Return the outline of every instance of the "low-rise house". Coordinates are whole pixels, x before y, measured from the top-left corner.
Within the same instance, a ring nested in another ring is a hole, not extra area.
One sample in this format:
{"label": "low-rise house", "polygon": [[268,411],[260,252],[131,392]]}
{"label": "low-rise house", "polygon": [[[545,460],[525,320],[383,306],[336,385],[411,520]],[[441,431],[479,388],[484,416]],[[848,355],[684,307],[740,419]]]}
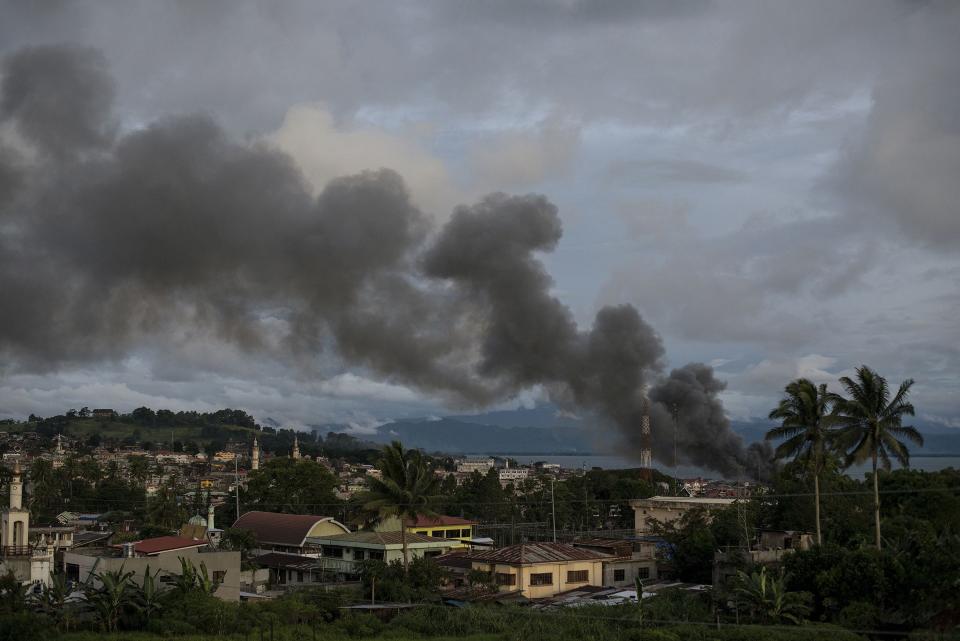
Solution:
{"label": "low-rise house", "polygon": [[[445,539],[453,542],[453,547],[459,549],[468,548],[474,541],[474,528],[477,526],[477,522],[459,517],[441,515],[430,517],[423,515],[419,515],[415,520],[405,520],[404,525],[407,532],[439,539]],[[387,519],[375,528],[378,531],[396,531],[400,530],[398,519]]]}
{"label": "low-rise house", "polygon": [[141,584],[148,567],[151,573],[160,570],[160,583],[171,585],[182,570],[181,559],[185,559],[197,568],[205,567],[211,579],[219,584],[214,596],[227,601],[238,601],[240,596],[240,551],[218,551],[211,548],[205,540],[188,539],[174,536],[163,536],[117,546],[76,548],[65,553],[64,560],[67,579],[83,583],[99,584],[99,574],[122,569],[134,572],[133,581]]}
{"label": "low-rise house", "polygon": [[454,571],[466,572],[472,569],[488,573],[494,580],[500,592],[512,592],[531,599],[546,598],[578,587],[590,585],[601,586],[604,580],[604,561],[613,558],[604,553],[563,543],[536,542],[514,545],[494,550],[478,550],[452,553],[439,558],[438,562]]}
{"label": "low-rise house", "polygon": [[689,511],[698,508],[704,509],[707,513],[730,506],[737,500],[732,498],[713,498],[681,496],[672,497],[668,496],[656,496],[646,499],[637,499],[630,501],[630,505],[634,511],[635,519],[635,530],[638,535],[652,534],[654,521],[664,524],[677,520]]}
{"label": "low-rise house", "polygon": [[634,586],[636,579],[647,580],[654,580],[658,579],[656,551],[656,544],[652,542],[596,538],[575,540],[572,544],[576,548],[591,550],[611,557],[603,561],[603,577],[601,585],[608,587],[625,587]]}
{"label": "low-rise house", "polygon": [[[365,560],[378,560],[388,563],[395,561],[402,561],[404,534],[398,530],[382,532],[378,531],[363,531],[344,533],[326,536],[308,537],[308,543],[322,550],[322,559],[325,563],[324,568],[345,578],[356,576],[360,568],[358,563]],[[438,557],[448,552],[459,544],[455,541],[407,532],[405,536],[410,559],[425,557]]]}
{"label": "low-rise house", "polygon": [[816,539],[814,533],[788,530],[761,530],[758,534],[756,544],[749,547],[729,547],[715,552],[712,577],[714,586],[720,586],[724,584],[741,569],[755,565],[763,565],[773,568],[779,567],[784,557],[797,550],[809,550]]}
{"label": "low-rise house", "polygon": [[[267,584],[275,587],[288,588],[306,587],[345,578],[351,574],[345,572],[338,559],[329,559],[282,553],[272,552],[253,558],[253,565],[268,572]],[[257,591],[256,576],[254,573],[252,591]]]}
{"label": "low-rise house", "polygon": [[274,552],[312,556],[321,556],[321,551],[318,545],[310,542],[311,538],[347,533],[350,529],[331,517],[315,515],[299,515],[257,511],[244,513],[231,527],[250,530],[258,541],[258,549],[261,553]]}
{"label": "low-rise house", "polygon": [[458,473],[468,475],[474,472],[478,472],[485,475],[488,471],[494,467],[495,463],[492,458],[468,458],[457,461],[456,470]]}

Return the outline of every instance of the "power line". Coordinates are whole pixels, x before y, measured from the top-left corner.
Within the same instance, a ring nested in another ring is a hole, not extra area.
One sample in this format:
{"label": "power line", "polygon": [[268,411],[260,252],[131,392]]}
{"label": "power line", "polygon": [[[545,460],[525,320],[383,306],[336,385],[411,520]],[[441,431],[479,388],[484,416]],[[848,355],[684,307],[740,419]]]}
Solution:
{"label": "power line", "polygon": [[[586,503],[603,506],[621,506],[632,501],[647,500],[654,497],[639,498],[609,499],[587,499],[573,498],[550,500],[525,501],[521,499],[498,501],[438,501],[440,505],[455,507],[464,506],[510,506],[525,507],[580,504]],[[880,490],[879,494],[888,496],[893,495],[906,495],[932,493],[960,493],[960,486]],[[794,492],[792,493],[760,493],[752,496],[736,497],[719,497],[728,498],[735,502],[743,502],[751,500],[767,500],[772,499],[814,497],[814,492]],[[353,505],[360,507],[348,499],[339,502],[313,503],[281,502],[254,502],[250,505],[271,506],[320,507],[342,508]],[[150,505],[150,497],[143,501],[128,501],[121,499],[101,499],[92,497],[74,498],[73,502],[108,503],[122,503],[128,505]],[[873,496],[873,490],[820,492],[820,496]],[[398,504],[399,508],[413,504]],[[661,497],[669,500],[677,497]],[[708,497],[691,497],[695,498],[710,498]]]}

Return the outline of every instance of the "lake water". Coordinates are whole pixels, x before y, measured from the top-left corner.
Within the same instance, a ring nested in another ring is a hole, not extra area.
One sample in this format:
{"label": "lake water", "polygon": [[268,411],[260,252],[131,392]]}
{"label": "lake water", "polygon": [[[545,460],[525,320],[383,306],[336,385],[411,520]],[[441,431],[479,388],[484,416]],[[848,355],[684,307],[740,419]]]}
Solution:
{"label": "lake water", "polygon": [[[559,464],[566,469],[599,467],[605,469],[626,469],[639,467],[635,459],[612,455],[519,455],[509,455],[520,464],[526,464],[542,461]],[[911,458],[911,468],[926,471],[934,471],[951,467],[960,469],[960,456],[945,456],[915,455]],[[679,465],[675,473],[683,478],[696,477],[717,478],[719,473],[694,466]],[[863,475],[871,469],[869,464],[851,467],[848,473],[852,476],[856,474]],[[656,468],[667,474],[673,474],[673,470],[667,466],[657,465]],[[900,466],[894,465],[894,469]]]}

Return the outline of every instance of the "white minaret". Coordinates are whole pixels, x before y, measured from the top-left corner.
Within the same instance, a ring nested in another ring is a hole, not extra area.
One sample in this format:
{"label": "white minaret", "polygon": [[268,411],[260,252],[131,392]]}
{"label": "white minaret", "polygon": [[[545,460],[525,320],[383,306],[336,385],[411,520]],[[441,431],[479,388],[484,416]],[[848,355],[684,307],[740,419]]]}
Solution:
{"label": "white minaret", "polygon": [[214,507],[212,503],[208,506],[207,525],[208,531],[215,529],[215,512]]}
{"label": "white minaret", "polygon": [[293,446],[292,457],[295,460],[299,460],[301,457],[298,440],[298,436],[296,434]]}
{"label": "white minaret", "polygon": [[55,452],[58,455],[62,455],[64,452],[62,444],[62,434],[57,434],[57,442]]}
{"label": "white minaret", "polygon": [[23,491],[22,474],[19,461],[16,461],[10,482],[9,506],[0,516],[0,546],[7,548],[24,548],[28,545],[29,537],[29,512],[23,509],[22,504]]}
{"label": "white minaret", "polygon": [[260,456],[258,442],[255,435],[253,443],[252,458],[251,470],[258,470],[260,465]]}

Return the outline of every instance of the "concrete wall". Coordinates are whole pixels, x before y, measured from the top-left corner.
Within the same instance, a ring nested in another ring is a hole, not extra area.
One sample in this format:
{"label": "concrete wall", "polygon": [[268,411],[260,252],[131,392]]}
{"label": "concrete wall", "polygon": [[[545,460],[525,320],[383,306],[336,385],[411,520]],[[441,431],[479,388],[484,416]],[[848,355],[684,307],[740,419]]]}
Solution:
{"label": "concrete wall", "polygon": [[204,563],[211,578],[219,571],[225,572],[222,583],[215,593],[216,597],[226,601],[238,601],[240,589],[240,551],[199,552],[196,548],[166,553],[153,556],[128,558],[112,557],[100,557],[74,552],[65,552],[64,561],[69,575],[72,569],[71,565],[76,566],[79,580],[83,582],[89,579],[96,584],[96,580],[90,574],[123,569],[135,572],[134,580],[141,584],[148,565],[152,574],[161,569],[161,583],[170,583],[169,575],[179,575],[181,571],[180,557],[188,559],[199,569],[201,563]]}
{"label": "concrete wall", "polygon": [[[518,590],[528,598],[546,598],[565,591],[588,585],[598,586],[603,585],[603,566],[600,560],[593,561],[577,561],[554,563],[543,563],[525,566],[519,566],[473,562],[473,569],[500,574],[510,574],[517,577],[514,585],[503,585],[499,586],[500,591],[506,592]],[[552,585],[531,585],[531,574],[552,574]],[[587,580],[582,582],[568,582],[568,572],[583,571],[587,571]]]}
{"label": "concrete wall", "polygon": [[[603,585],[610,587],[634,587],[636,578],[642,574],[641,567],[646,569],[644,581],[657,579],[657,564],[655,559],[645,558],[645,559],[610,561],[603,562]],[[623,570],[624,579],[619,580],[615,579],[617,570]]]}
{"label": "concrete wall", "polygon": [[635,529],[637,534],[649,534],[653,531],[651,521],[655,520],[661,523],[669,523],[678,519],[687,512],[696,508],[703,508],[708,512],[727,507],[733,503],[733,499],[717,499],[670,497],[632,500],[631,505],[635,513]]}

